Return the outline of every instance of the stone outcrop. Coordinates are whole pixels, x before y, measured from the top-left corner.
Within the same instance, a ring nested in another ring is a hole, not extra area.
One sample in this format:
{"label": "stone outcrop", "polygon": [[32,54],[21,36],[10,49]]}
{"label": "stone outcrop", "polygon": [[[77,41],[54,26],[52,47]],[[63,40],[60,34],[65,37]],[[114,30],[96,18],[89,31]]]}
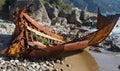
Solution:
{"label": "stone outcrop", "polygon": [[[73,11],[72,12],[64,9],[60,9],[60,10],[55,7],[54,7],[49,3],[45,3],[43,6],[43,3],[38,0],[24,0],[26,1],[22,0],[7,0],[7,3],[11,3],[9,5],[9,12],[12,13],[14,12],[17,7],[19,7],[21,9],[25,8],[23,7],[28,7],[28,9],[33,10],[35,11],[33,13],[29,13],[27,12],[33,19],[39,23],[44,26],[45,25],[51,25],[49,24],[55,25],[57,23],[62,24],[60,25],[68,23],[73,24],[80,26],[83,24],[85,25],[89,25],[95,23],[92,21],[91,23],[91,19],[92,20],[96,21],[96,19],[93,19],[96,17],[92,17],[95,15],[91,13],[90,13],[85,10],[81,11],[80,9],[73,9]],[[90,23],[87,22],[89,22],[90,20]],[[52,0],[50,2],[52,1],[53,2]]]}
{"label": "stone outcrop", "polygon": [[61,25],[63,25],[67,24],[67,19],[66,18],[58,17],[57,18],[53,18],[51,24],[52,25],[56,25],[57,23]]}
{"label": "stone outcrop", "polygon": [[49,15],[50,19],[55,18],[58,16],[59,10],[57,8],[53,7],[51,7],[53,6],[48,3],[44,3],[46,4],[44,5],[48,14],[48,17]]}
{"label": "stone outcrop", "polygon": [[60,17],[62,17],[67,18],[69,14],[70,13],[63,9],[61,10],[60,11],[58,15]]}
{"label": "stone outcrop", "polygon": [[79,20],[80,16],[80,11],[78,10],[73,10],[71,14],[69,15],[67,19],[68,19],[68,23],[76,24],[81,25],[82,23],[80,19]]}
{"label": "stone outcrop", "polygon": [[18,6],[20,9],[24,9],[22,8],[27,7],[31,10],[35,10],[34,11],[33,13],[28,13],[32,18],[38,22],[42,22],[41,23],[45,22],[49,24],[50,22],[51,24],[51,20],[49,18],[45,8],[43,4],[38,0],[19,0],[21,1],[17,0],[16,0],[14,4],[13,2],[11,6],[10,4],[10,13],[13,13]]}

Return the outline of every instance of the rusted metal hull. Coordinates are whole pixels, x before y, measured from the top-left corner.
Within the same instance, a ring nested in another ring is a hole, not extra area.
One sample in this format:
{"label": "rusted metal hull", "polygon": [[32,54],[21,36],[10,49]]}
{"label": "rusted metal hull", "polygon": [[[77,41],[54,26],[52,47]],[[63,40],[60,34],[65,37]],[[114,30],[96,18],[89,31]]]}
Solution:
{"label": "rusted metal hull", "polygon": [[[22,10],[22,11],[18,9],[16,10],[18,14],[19,15],[15,18],[16,20],[16,28],[13,34],[13,39],[12,37],[11,44],[5,50],[1,50],[1,54],[6,54],[11,57],[16,56],[14,57],[29,58],[36,58],[47,57],[56,56],[64,52],[80,50],[82,50],[87,47],[96,45],[105,39],[109,34],[115,25],[119,17],[119,16],[116,15],[112,16],[106,16],[108,17],[102,16],[99,12],[98,15],[98,24],[97,22],[98,31],[95,32],[84,37],[86,38],[82,39],[84,38],[78,38],[74,40],[69,42],[65,42],[63,39],[63,37],[56,34],[37,24],[39,23],[36,22],[25,13],[24,13],[26,9]],[[30,35],[33,33],[38,34],[35,36],[41,36],[39,37],[44,38],[53,43],[47,44],[47,45],[43,43],[36,41],[39,39],[34,39],[33,36]],[[106,21],[107,25],[104,25],[104,21]],[[55,44],[57,45],[54,45]]]}

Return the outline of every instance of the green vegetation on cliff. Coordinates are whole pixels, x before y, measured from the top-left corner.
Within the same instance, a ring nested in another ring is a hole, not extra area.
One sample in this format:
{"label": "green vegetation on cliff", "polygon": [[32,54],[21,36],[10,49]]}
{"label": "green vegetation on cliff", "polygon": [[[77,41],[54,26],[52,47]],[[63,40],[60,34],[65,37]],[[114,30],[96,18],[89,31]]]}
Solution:
{"label": "green vegetation on cliff", "polygon": [[71,10],[72,8],[73,7],[68,4],[66,4],[62,1],[64,0],[39,0],[43,3],[46,3],[47,2],[51,4],[53,6],[59,9]]}

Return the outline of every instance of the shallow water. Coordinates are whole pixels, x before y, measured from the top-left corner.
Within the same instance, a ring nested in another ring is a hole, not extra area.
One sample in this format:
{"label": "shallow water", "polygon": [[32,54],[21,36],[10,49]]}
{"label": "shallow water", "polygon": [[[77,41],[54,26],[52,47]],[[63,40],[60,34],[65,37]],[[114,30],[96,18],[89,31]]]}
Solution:
{"label": "shallow water", "polygon": [[[103,52],[101,53],[97,53],[93,51],[89,51],[89,52],[95,59],[99,67],[99,70],[102,71],[120,71],[120,69],[118,67],[120,64],[120,52],[113,52],[107,51],[103,49],[99,49]],[[113,44],[117,44],[120,45],[120,17],[112,31],[111,32],[109,36],[112,36],[113,42]]]}
{"label": "shallow water", "polygon": [[112,31],[111,30],[110,36],[112,36],[114,40],[115,45],[116,44],[120,44],[120,17],[116,24]]}
{"label": "shallow water", "polygon": [[89,51],[90,55],[91,53],[92,55],[95,59],[99,67],[99,70],[102,71],[120,71],[120,69],[118,67],[120,64],[120,53],[118,53],[115,55],[111,53],[107,54],[103,53],[98,53],[91,51]]}

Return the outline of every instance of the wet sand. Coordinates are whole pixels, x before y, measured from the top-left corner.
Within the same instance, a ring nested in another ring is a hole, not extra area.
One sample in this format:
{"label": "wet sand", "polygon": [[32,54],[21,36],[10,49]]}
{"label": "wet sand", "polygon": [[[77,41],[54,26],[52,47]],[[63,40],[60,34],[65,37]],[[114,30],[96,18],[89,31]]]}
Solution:
{"label": "wet sand", "polygon": [[[99,71],[98,68],[98,67],[93,57],[85,50],[86,51],[84,51],[80,53],[80,51],[76,52],[68,53],[63,55],[63,56],[67,56],[64,64],[60,65],[62,64],[58,64],[57,63],[56,68],[61,69],[61,68],[65,70],[63,71]],[[72,67],[68,67],[65,65],[70,64],[71,66]],[[75,54],[76,55],[71,55],[71,54]]]}
{"label": "wet sand", "polygon": [[95,59],[99,67],[99,70],[102,71],[120,71],[120,69],[118,67],[120,64],[120,53],[111,53],[113,52],[105,53],[98,53],[91,51],[89,51],[90,55],[91,53],[92,55]]}

